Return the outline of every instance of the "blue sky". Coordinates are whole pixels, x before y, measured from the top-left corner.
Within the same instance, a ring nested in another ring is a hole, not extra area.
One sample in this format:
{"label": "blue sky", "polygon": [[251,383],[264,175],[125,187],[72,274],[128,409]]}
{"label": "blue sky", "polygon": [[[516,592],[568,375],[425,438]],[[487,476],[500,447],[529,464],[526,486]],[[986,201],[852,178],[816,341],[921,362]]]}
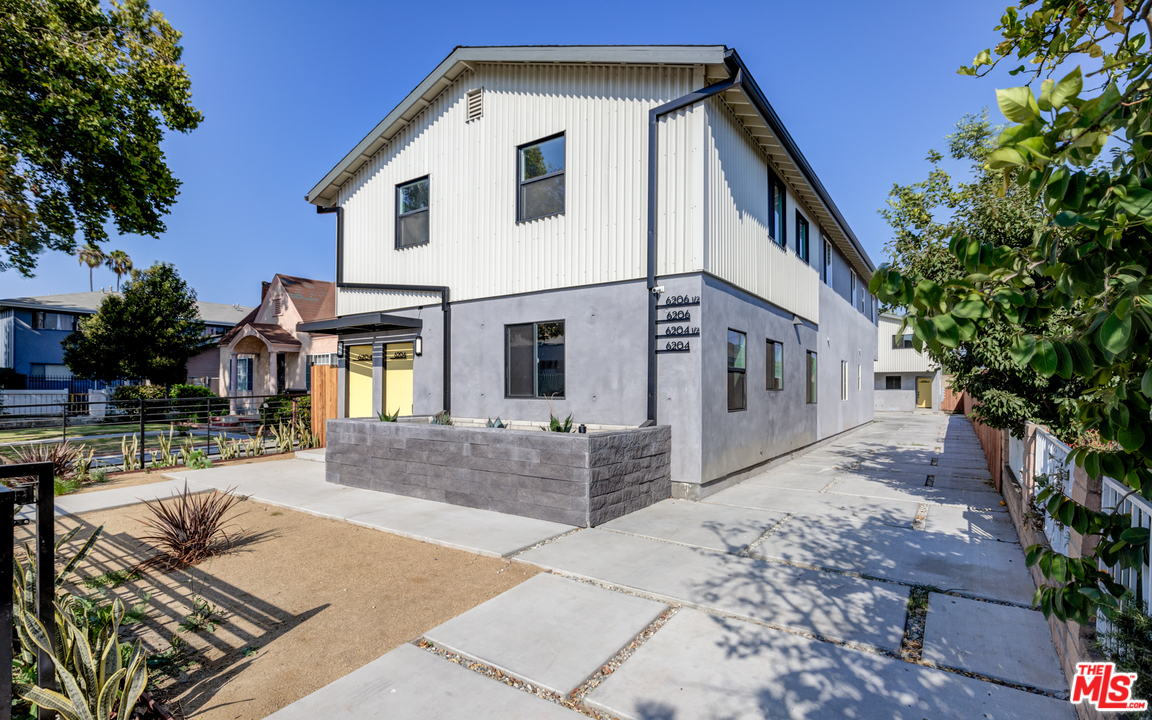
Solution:
{"label": "blue sky", "polygon": [[[872,258],[878,264],[890,230],[877,213],[893,183],[924,179],[928,148],[944,148],[943,138],[962,115],[990,105],[998,122],[993,89],[1018,84],[1005,77],[979,80],[955,75],[956,68],[998,39],[993,30],[1005,8],[1001,2],[761,2],[710,4],[678,2],[493,3],[243,2],[153,2],[184,35],[185,59],[204,124],[192,134],[169,136],[164,145],[171,167],[184,186],[162,238],[114,237],[105,249],[123,248],[140,268],[158,260],[174,263],[202,300],[250,305],[258,301],[260,281],[279,273],[334,280],[334,216],[318,216],[302,196],[457,45],[574,44],[722,44],[736,48]],[[72,257],[46,252],[33,280],[9,271],[0,275],[0,297],[87,291],[89,271]],[[115,285],[114,274],[101,268],[95,274],[95,287]]]}

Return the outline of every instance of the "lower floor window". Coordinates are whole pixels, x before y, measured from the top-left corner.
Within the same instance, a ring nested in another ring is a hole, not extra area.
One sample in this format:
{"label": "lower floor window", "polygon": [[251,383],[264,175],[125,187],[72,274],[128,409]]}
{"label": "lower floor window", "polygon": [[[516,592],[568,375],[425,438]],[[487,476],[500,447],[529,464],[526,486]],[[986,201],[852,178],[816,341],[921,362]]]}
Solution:
{"label": "lower floor window", "polygon": [[813,404],[817,402],[817,370],[818,366],[817,359],[817,353],[811,351],[807,351],[806,356],[806,403]]}
{"label": "lower floor window", "polygon": [[901,376],[885,376],[885,390],[901,390]]}
{"label": "lower floor window", "polygon": [[779,342],[768,340],[766,344],[767,348],[766,359],[767,368],[766,387],[767,390],[782,390],[783,362],[783,344]]}
{"label": "lower floor window", "polygon": [[236,359],[236,391],[252,391],[253,387],[253,359],[249,357],[244,357]]}
{"label": "lower floor window", "polygon": [[505,355],[506,397],[565,398],[565,330],[563,321],[505,325]]}
{"label": "lower floor window", "polygon": [[842,401],[846,401],[848,399],[849,389],[848,366],[847,361],[841,361],[841,397]]}
{"label": "lower floor window", "polygon": [[729,329],[728,333],[727,346],[727,406],[729,411],[746,410],[746,333]]}

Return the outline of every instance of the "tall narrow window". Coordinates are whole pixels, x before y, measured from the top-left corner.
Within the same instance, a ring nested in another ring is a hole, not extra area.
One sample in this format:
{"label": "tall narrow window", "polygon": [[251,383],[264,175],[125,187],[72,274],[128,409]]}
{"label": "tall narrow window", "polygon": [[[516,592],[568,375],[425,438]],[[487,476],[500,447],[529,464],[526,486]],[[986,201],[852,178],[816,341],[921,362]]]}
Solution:
{"label": "tall narrow window", "polygon": [[862,365],[858,364],[858,368],[857,387],[858,391],[862,389]]}
{"label": "tall narrow window", "polygon": [[832,285],[832,246],[830,242],[825,239],[824,244],[823,271],[823,278],[825,283],[830,286]]}
{"label": "tall narrow window", "polygon": [[396,248],[401,249],[429,243],[429,178],[425,177],[397,186],[396,209],[397,213],[396,228]]}
{"label": "tall narrow window", "polygon": [[797,209],[796,214],[796,251],[798,256],[806,263],[810,262],[809,255],[809,223]]}
{"label": "tall narrow window", "polygon": [[246,357],[236,359],[236,391],[252,391],[253,387],[253,358]]}
{"label": "tall narrow window", "polygon": [[563,398],[565,394],[565,334],[563,321],[506,325],[505,367],[506,371],[506,396],[512,398]]}
{"label": "tall narrow window", "polygon": [[817,378],[818,372],[817,353],[809,351],[806,354],[806,402],[814,405],[817,401]]}
{"label": "tall narrow window", "polygon": [[842,401],[846,401],[848,399],[849,389],[848,366],[847,361],[841,361],[841,397]]}
{"label": "tall narrow window", "polygon": [[783,185],[774,173],[769,168],[769,231],[775,241],[782,247],[786,247],[786,191]]}
{"label": "tall narrow window", "polygon": [[728,411],[746,410],[746,337],[745,333],[729,329],[727,335],[727,393]]}
{"label": "tall narrow window", "polygon": [[772,340],[767,340],[766,366],[767,370],[766,375],[766,390],[782,390],[783,362],[783,344]]}
{"label": "tall narrow window", "polygon": [[518,222],[565,213],[565,136],[555,137],[520,147],[518,154]]}

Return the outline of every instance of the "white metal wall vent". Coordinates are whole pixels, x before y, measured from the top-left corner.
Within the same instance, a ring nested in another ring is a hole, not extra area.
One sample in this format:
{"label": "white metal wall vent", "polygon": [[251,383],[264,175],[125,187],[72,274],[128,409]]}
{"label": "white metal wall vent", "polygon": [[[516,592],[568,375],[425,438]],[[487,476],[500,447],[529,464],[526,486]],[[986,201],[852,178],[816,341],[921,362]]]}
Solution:
{"label": "white metal wall vent", "polygon": [[467,114],[466,123],[481,118],[483,113],[483,88],[479,88],[468,91],[466,95]]}

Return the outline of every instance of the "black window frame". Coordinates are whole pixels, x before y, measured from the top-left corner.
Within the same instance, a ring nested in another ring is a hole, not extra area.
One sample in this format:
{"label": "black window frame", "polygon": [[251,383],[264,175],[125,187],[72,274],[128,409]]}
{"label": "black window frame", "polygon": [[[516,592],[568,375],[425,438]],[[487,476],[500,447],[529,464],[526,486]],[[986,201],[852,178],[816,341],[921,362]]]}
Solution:
{"label": "black window frame", "polygon": [[[779,178],[770,167],[768,171],[769,201],[769,234],[773,241],[782,248],[787,249],[787,192]],[[776,207],[778,197],[780,201],[780,210],[778,215]]]}
{"label": "black window frame", "polygon": [[[509,323],[504,325],[504,349],[505,399],[565,399],[567,388],[567,372],[566,363],[567,351],[566,322],[562,319],[533,322],[517,323]],[[565,335],[562,363],[564,382],[564,394],[541,395],[539,388],[539,325],[560,324],[563,328]],[[509,330],[522,327],[532,326],[533,348],[533,395],[510,394],[511,376],[511,360],[509,344]]]}
{"label": "black window frame", "polygon": [[[33,311],[32,316],[32,329],[39,329],[70,332],[75,332],[78,328],[78,316],[70,313],[64,313],[52,311]],[[68,318],[67,323],[70,327],[63,328],[59,327],[61,318]],[[54,323],[50,328],[46,323],[48,316],[54,317]]]}
{"label": "black window frame", "polygon": [[898,375],[885,375],[885,390],[902,390],[902,376]]}
{"label": "black window frame", "polygon": [[823,271],[825,284],[831,287],[833,286],[832,271],[832,258],[833,252],[831,242],[821,234],[824,245],[824,252]]}
{"label": "black window frame", "polygon": [[[725,337],[726,379],[726,397],[728,412],[737,412],[747,410],[747,376],[748,354],[747,332],[728,327]],[[729,344],[728,333],[736,333],[742,336],[744,352],[744,368],[737,368],[730,366],[727,349]],[[734,374],[740,375],[741,398],[742,404],[735,407],[732,402],[731,384],[733,380],[730,376]]]}
{"label": "black window frame", "polygon": [[[567,206],[567,193],[566,176],[564,180],[564,196],[563,209],[556,213],[524,218],[522,186],[565,175],[567,166],[567,151],[566,130],[552,135],[541,138],[516,146],[516,171],[515,176],[516,184],[515,188],[516,204],[516,223],[520,224],[565,215]],[[522,180],[522,156],[524,149],[551,141],[559,138],[564,138],[564,169],[560,171],[551,173],[526,180]]]}
{"label": "black window frame", "polygon": [[[783,390],[784,343],[770,339],[766,339],[766,390],[774,392]],[[780,358],[779,373],[778,377],[776,374],[777,367],[775,359],[777,348],[779,349]]]}
{"label": "black window frame", "polygon": [[795,212],[796,225],[795,229],[796,251],[797,256],[807,264],[810,264],[810,237],[811,233],[809,221],[802,214],[798,208]]}
{"label": "black window frame", "polygon": [[818,355],[815,351],[807,350],[805,358],[805,374],[806,396],[806,404],[818,404]]}
{"label": "black window frame", "polygon": [[892,347],[894,350],[909,349],[915,349],[913,342],[914,334],[910,333],[908,333],[901,335],[892,335]]}
{"label": "black window frame", "polygon": [[[395,185],[395,211],[394,234],[394,249],[398,251],[419,247],[430,244],[431,232],[430,214],[428,225],[428,238],[422,242],[402,245],[400,227],[402,219],[414,216],[423,213],[429,213],[431,204],[431,190],[430,174],[424,175]],[[427,181],[428,185],[428,205],[424,208],[403,213],[400,212],[402,206],[401,195],[403,188],[423,181]]]}

